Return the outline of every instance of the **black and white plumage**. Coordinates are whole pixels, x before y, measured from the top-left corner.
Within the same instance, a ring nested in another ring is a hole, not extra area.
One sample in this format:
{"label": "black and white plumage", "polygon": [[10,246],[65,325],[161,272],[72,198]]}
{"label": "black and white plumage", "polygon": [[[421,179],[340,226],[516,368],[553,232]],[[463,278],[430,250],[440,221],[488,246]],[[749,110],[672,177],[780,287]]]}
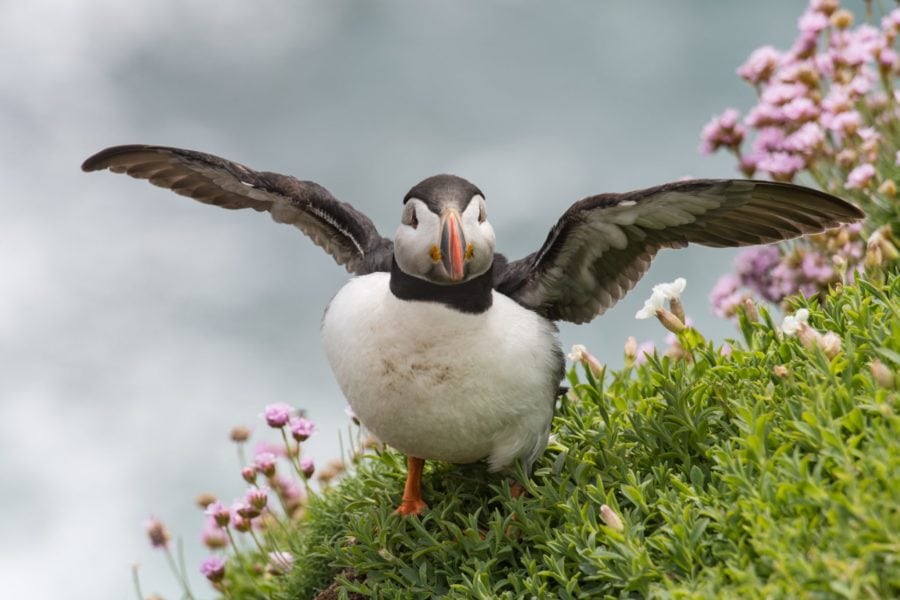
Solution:
{"label": "black and white plumage", "polygon": [[109,148],[85,160],[84,171],[107,169],[147,180],[205,203],[231,209],[248,208],[269,212],[275,221],[295,225],[356,277],[340,290],[327,309],[322,325],[326,352],[342,389],[363,423],[381,439],[413,457],[401,514],[417,513],[425,506],[417,492],[422,458],[466,463],[484,458],[497,470],[519,459],[527,468],[544,451],[564,361],[553,321],[587,322],[610,308],[637,283],[660,248],[682,248],[691,242],[719,248],[775,242],[861,219],[862,211],[833,195],[790,184],[747,180],[689,180],[622,194],[602,194],[577,201],[560,218],[539,250],[513,263],[494,251],[494,233],[486,217],[484,194],[469,181],[450,175],[433,176],[414,186],[404,198],[401,220],[393,242],[379,234],[371,220],[315,183],[249,168],[205,153],[157,146],[130,145]]}

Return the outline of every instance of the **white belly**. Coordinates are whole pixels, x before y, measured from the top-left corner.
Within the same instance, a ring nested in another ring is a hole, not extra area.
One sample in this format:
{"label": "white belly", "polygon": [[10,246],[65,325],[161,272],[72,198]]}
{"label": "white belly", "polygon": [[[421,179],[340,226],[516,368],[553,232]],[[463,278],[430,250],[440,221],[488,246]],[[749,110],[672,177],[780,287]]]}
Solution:
{"label": "white belly", "polygon": [[342,391],[363,424],[381,440],[407,454],[421,458],[467,464],[488,457],[492,469],[498,469],[521,457],[527,468],[545,448],[561,373],[561,352],[554,324],[494,291],[492,308],[480,314],[462,313],[435,302],[406,301],[395,298],[389,288],[389,273],[377,273],[355,278],[340,290],[326,310],[322,330],[326,353]]}

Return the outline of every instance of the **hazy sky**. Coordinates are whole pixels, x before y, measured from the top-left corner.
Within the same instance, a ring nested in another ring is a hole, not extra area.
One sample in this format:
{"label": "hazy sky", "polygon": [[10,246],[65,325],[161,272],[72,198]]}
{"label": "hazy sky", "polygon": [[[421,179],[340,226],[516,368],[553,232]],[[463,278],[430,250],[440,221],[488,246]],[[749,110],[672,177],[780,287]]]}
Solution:
{"label": "hazy sky", "polygon": [[[265,435],[258,416],[265,404],[281,400],[307,409],[322,431],[308,443],[316,458],[337,454],[336,430],[345,425],[344,402],[327,366],[317,332],[322,309],[349,276],[296,230],[256,213],[223,211],[120,175],[80,173],[80,162],[98,149],[121,143],[154,143],[204,150],[256,167],[317,181],[371,216],[383,234],[393,235],[405,191],[428,175],[448,171],[470,179],[485,192],[500,251],[515,259],[539,247],[553,223],[571,203],[589,194],[646,187],[685,176],[726,177],[736,174],[728,157],[702,157],[696,152],[701,125],[726,106],[748,107],[754,94],[733,72],[755,46],[789,46],[803,2],[646,2],[407,1],[177,2],[173,0],[6,0],[0,25],[0,153],[0,467],[0,585],[6,598],[131,598],[130,564],[141,562],[145,591],[177,597],[162,557],[148,547],[141,525],[151,512],[184,537],[191,573],[205,554],[197,538],[202,520],[192,498],[207,489],[229,500],[243,489],[227,434],[232,424],[249,424]],[[727,251],[691,250],[663,254],[638,288],[605,317],[585,326],[562,327],[563,344],[584,343],[603,360],[618,364],[626,335],[662,340],[659,324],[632,320],[653,283],[687,277],[686,308],[703,332],[723,340],[734,329],[710,315],[705,296],[734,255]],[[208,598],[208,586],[196,576],[193,587]]]}

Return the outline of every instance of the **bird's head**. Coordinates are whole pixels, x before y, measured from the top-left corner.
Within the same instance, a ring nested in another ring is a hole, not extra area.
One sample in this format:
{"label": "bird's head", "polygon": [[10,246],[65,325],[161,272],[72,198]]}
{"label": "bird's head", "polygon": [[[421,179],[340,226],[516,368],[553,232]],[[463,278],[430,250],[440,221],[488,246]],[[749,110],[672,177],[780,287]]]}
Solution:
{"label": "bird's head", "polygon": [[394,255],[398,266],[405,273],[438,284],[458,284],[484,274],[492,266],[496,234],[486,218],[485,200],[479,189],[465,179],[451,175],[437,175],[428,178],[414,186],[405,197],[401,223],[395,235]]}

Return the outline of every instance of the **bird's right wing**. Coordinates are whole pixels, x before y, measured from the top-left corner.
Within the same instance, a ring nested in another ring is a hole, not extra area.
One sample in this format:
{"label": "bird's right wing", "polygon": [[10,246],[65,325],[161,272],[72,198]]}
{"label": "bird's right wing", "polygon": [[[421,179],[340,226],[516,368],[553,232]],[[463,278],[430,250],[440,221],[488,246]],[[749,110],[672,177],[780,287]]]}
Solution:
{"label": "bird's right wing", "polygon": [[148,180],[153,184],[205,203],[229,209],[251,208],[258,211],[268,211],[276,222],[293,224],[350,272],[358,274],[391,270],[392,242],[379,234],[371,220],[348,204],[337,200],[324,188],[316,183],[270,172],[260,172],[216,156],[189,150],[152,145],[125,145],[108,148],[88,158],[82,165],[83,171],[109,170]]}
{"label": "bird's right wing", "polygon": [[603,194],[586,198],[572,205],[558,221],[539,250],[502,268],[495,276],[495,289],[550,319],[581,323],[589,321],[610,308],[632,288],[647,270],[653,257],[661,248],[680,248],[692,243],[715,247],[731,247],[770,243],[812,233],[863,218],[864,213],[851,204],[827,193],[791,184],[750,180],[690,180],[622,194]]}

